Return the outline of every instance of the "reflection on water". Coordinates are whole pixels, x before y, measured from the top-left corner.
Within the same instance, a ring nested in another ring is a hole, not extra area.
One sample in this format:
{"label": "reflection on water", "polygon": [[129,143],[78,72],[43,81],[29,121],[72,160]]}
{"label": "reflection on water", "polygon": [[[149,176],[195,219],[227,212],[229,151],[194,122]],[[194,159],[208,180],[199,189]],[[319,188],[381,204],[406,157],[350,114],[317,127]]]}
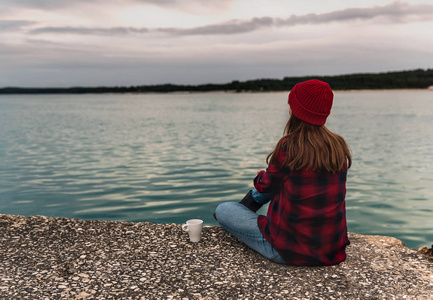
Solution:
{"label": "reflection on water", "polygon": [[[131,95],[76,95],[0,96],[0,213],[31,215],[38,214],[76,218],[133,221],[149,221],[159,223],[181,223],[190,218],[201,218],[209,225],[216,224],[212,216],[214,208],[223,201],[239,201],[252,185],[252,179],[258,170],[265,167],[265,158],[281,135],[288,115],[287,93],[249,94],[203,94]],[[347,197],[348,223],[350,231],[367,234],[391,235],[400,238],[411,248],[433,243],[433,129],[431,122],[433,115],[432,91],[384,91],[378,92],[337,92],[332,115],[328,120],[328,127],[344,136],[350,145],[354,156],[353,167],[349,172]]]}

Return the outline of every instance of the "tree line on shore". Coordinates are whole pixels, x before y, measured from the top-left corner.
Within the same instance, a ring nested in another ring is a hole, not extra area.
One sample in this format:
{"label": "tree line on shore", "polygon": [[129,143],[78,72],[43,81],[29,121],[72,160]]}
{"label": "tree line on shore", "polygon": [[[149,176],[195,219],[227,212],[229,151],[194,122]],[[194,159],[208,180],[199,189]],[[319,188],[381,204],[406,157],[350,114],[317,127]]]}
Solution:
{"label": "tree line on shore", "polygon": [[185,85],[168,84],[152,85],[125,86],[101,87],[81,87],[59,88],[30,88],[10,87],[0,88],[0,94],[61,94],[106,93],[144,93],[157,92],[161,93],[174,92],[200,92],[223,91],[248,92],[287,91],[291,89],[297,83],[311,79],[318,79],[327,82],[333,90],[351,90],[374,89],[425,89],[433,85],[433,69],[418,69],[414,70],[380,73],[370,73],[354,74],[331,76],[316,76],[286,77],[282,79],[261,79],[242,81],[233,81],[229,83],[217,84]]}

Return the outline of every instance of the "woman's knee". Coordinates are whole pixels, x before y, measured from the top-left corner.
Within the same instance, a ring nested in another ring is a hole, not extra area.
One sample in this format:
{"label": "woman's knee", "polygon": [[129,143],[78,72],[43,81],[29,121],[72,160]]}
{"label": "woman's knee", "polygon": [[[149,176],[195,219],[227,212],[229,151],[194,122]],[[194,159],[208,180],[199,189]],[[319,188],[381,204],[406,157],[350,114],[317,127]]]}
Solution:
{"label": "woman's knee", "polygon": [[233,211],[233,207],[236,202],[224,202],[220,204],[219,204],[216,209],[215,212],[216,217],[218,221],[219,222],[224,219],[224,217],[228,215],[229,213]]}

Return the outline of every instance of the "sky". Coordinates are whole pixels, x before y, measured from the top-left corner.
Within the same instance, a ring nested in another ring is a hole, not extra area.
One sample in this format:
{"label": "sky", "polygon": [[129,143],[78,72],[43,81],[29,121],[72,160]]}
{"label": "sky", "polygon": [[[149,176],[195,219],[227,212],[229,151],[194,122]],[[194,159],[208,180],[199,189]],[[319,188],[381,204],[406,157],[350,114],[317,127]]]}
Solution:
{"label": "sky", "polygon": [[230,81],[264,78],[281,79],[288,76],[333,75],[433,68],[433,2],[429,0],[365,0],[361,1],[335,0],[165,0],[1,0],[0,5],[0,87],[12,86],[25,87],[116,86],[144,85],[169,83],[182,84],[225,83]]}

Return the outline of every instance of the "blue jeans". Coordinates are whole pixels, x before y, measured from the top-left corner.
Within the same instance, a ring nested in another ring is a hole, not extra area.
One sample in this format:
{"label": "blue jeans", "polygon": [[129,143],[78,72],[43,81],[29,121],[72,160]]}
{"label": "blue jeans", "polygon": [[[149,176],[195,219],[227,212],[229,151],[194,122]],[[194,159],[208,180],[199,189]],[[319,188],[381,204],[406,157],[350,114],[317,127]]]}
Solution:
{"label": "blue jeans", "polygon": [[277,263],[285,264],[285,262],[278,253],[264,237],[258,228],[257,221],[258,215],[240,203],[234,202],[224,202],[217,207],[215,213],[217,219],[221,227],[236,237],[241,241],[251,248],[265,257]]}
{"label": "blue jeans", "polygon": [[253,189],[252,192],[252,196],[257,203],[261,204],[265,204],[271,200],[273,196],[273,194],[271,193],[260,193],[255,189]]}

